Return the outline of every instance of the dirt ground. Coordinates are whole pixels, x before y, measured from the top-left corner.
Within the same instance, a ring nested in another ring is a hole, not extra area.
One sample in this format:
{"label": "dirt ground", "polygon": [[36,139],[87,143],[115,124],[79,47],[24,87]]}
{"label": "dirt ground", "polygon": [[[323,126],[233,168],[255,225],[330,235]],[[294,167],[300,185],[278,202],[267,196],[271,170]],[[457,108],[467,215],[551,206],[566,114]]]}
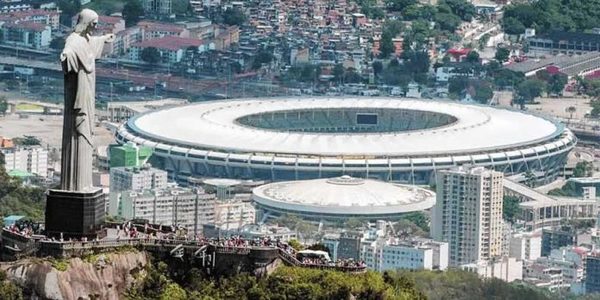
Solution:
{"label": "dirt ground", "polygon": [[[21,118],[16,115],[8,115],[4,117],[0,117],[0,136],[12,138],[27,135],[35,136],[42,141],[42,145],[60,149],[62,130],[62,116],[31,115],[27,118]],[[94,142],[96,147],[113,143],[114,139],[110,131],[103,127],[99,126],[94,128]]]}
{"label": "dirt ground", "polygon": [[570,114],[567,110],[567,108],[572,106],[576,108],[576,111],[573,115],[573,119],[583,120],[585,115],[591,111],[591,107],[589,103],[590,100],[588,98],[576,97],[571,98],[563,97],[561,98],[539,98],[535,100],[541,104],[527,105],[527,108],[532,111],[537,111],[545,113],[554,116],[562,118],[569,118]]}

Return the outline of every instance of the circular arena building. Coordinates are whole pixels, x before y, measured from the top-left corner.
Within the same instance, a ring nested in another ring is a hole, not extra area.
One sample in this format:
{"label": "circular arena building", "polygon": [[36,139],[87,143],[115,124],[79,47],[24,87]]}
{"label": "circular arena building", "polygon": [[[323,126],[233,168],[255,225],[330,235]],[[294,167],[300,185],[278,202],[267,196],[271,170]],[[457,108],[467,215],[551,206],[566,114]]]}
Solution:
{"label": "circular arena building", "polygon": [[438,100],[421,100],[379,97],[371,98],[341,97],[317,98],[275,98],[241,99],[198,103],[155,111],[133,117],[117,130],[116,137],[120,143],[132,142],[154,148],[154,164],[168,171],[177,179],[198,176],[272,180],[277,181],[335,177],[343,175],[420,184],[433,182],[436,170],[467,164],[479,165],[501,171],[508,175],[531,171],[541,183],[554,179],[562,170],[568,153],[576,144],[576,137],[558,121],[520,111]]}
{"label": "circular arena building", "polygon": [[317,221],[323,220],[328,221],[345,220],[349,218],[354,218],[368,220],[395,219],[405,213],[430,209],[435,203],[435,193],[419,187],[385,182],[375,180],[355,178],[345,175],[340,177],[324,179],[278,182],[264,185],[254,189],[252,198],[260,212],[260,218],[270,217],[274,218],[287,214],[293,214],[306,219]]}

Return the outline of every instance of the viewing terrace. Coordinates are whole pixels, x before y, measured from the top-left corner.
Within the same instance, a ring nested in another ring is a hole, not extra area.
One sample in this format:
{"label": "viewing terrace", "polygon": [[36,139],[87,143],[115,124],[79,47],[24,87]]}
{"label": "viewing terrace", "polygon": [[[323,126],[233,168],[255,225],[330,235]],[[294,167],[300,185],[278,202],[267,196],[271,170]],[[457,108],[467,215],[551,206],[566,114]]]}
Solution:
{"label": "viewing terrace", "polygon": [[[276,258],[288,265],[309,268],[336,270],[344,272],[366,272],[366,265],[361,262],[348,261],[328,262],[302,262],[297,257],[297,252],[288,244],[268,239],[259,239],[247,240],[240,238],[218,239],[193,239],[159,238],[153,237],[108,239],[89,241],[62,241],[46,239],[40,239],[34,240],[30,237],[13,232],[5,228],[2,233],[4,251],[16,252],[18,258],[18,252],[26,252],[30,255],[35,255],[44,257],[48,256],[60,258],[79,257],[89,254],[107,252],[123,247],[129,246],[139,250],[146,251],[161,256],[168,256],[183,259],[188,259],[193,262],[198,263],[203,267],[214,268],[225,257],[230,260],[248,260],[259,266],[271,264]],[[21,247],[14,243],[15,238],[19,239]],[[24,249],[23,245],[27,245],[33,249]]]}

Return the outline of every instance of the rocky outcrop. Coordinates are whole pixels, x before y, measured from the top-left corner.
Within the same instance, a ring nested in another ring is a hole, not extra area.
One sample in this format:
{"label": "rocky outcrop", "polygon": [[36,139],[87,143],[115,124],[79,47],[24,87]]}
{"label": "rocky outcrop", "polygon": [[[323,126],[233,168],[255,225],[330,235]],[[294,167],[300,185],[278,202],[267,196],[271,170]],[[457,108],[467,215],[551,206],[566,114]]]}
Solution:
{"label": "rocky outcrop", "polygon": [[[75,299],[120,299],[126,290],[140,274],[149,262],[149,256],[144,252],[130,251],[132,252],[100,254],[83,259],[77,258],[51,263],[51,261],[40,259],[30,259],[25,261],[17,262],[6,270],[9,278],[23,287],[25,291],[43,299],[62,299],[66,300]],[[54,266],[59,268],[64,270],[57,270]]]}

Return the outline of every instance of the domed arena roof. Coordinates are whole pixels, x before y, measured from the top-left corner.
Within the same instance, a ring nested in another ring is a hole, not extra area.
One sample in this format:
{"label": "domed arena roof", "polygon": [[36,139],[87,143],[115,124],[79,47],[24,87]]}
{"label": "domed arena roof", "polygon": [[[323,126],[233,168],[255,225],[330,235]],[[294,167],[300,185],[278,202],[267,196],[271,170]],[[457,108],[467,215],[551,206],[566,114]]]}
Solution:
{"label": "domed arena roof", "polygon": [[253,189],[253,200],[260,206],[301,214],[306,213],[345,215],[364,217],[379,215],[401,214],[407,212],[424,210],[432,207],[435,203],[435,193],[416,186],[404,185],[368,179],[355,178],[348,176],[343,176],[332,178],[272,183]]}

